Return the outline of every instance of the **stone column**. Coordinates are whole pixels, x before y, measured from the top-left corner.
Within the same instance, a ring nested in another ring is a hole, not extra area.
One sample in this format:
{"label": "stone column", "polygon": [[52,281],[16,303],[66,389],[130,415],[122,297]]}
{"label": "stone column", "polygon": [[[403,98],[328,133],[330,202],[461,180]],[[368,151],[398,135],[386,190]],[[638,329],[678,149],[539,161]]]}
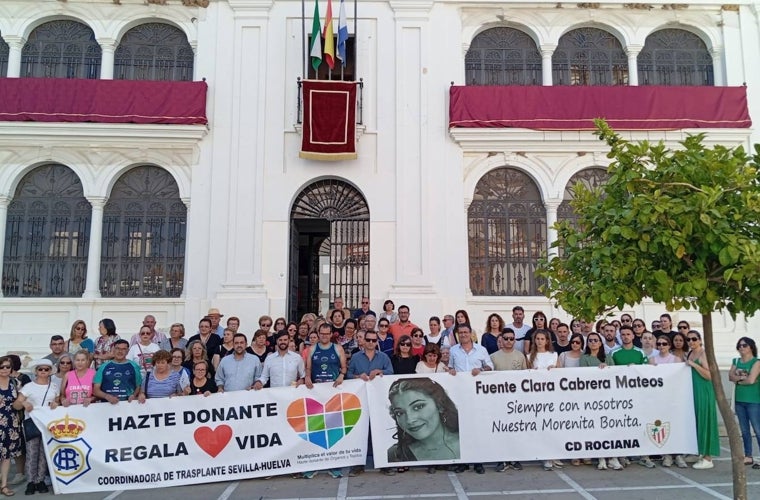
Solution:
{"label": "stone column", "polygon": [[102,50],[100,77],[101,80],[112,80],[114,76],[114,58],[116,46],[115,40],[106,38],[98,40]]}
{"label": "stone column", "polygon": [[713,65],[714,79],[714,86],[721,86],[726,85],[724,74],[724,64],[722,56],[723,51],[722,47],[715,47],[710,50],[710,54],[712,58]]}
{"label": "stone column", "polygon": [[628,61],[629,86],[639,86],[638,75],[638,68],[637,59],[639,54],[643,47],[631,45],[626,48],[626,52]]}
{"label": "stone column", "polygon": [[22,37],[4,34],[3,38],[9,46],[9,55],[7,73],[7,77],[16,78],[21,76],[21,60],[22,50],[26,40]]}
{"label": "stone column", "polygon": [[[7,218],[7,210],[10,203],[11,199],[4,195],[0,195],[0,275],[4,264],[4,247],[6,234]],[[0,286],[0,297],[3,297],[2,288]]]}
{"label": "stone column", "polygon": [[557,255],[557,248],[551,248],[551,246],[558,238],[556,229],[553,227],[557,220],[557,216],[558,208],[562,201],[561,199],[550,199],[545,201],[547,229],[547,254],[550,259]]}
{"label": "stone column", "polygon": [[[179,298],[186,299],[188,295],[187,279],[190,261],[188,254],[190,230],[191,224],[186,224],[185,243],[185,255],[183,269],[183,285],[182,292]],[[189,220],[190,212],[190,208],[191,202],[189,197],[182,197],[181,200],[185,206]]]}
{"label": "stone column", "polygon": [[83,298],[95,300],[101,297],[99,285],[101,261],[102,239],[104,207],[107,200],[105,197],[92,196],[87,198],[92,207],[91,223],[89,239],[88,259],[85,291],[83,294]]}
{"label": "stone column", "polygon": [[542,86],[553,86],[553,75],[552,56],[557,46],[545,47],[547,46],[541,47],[542,61]]}

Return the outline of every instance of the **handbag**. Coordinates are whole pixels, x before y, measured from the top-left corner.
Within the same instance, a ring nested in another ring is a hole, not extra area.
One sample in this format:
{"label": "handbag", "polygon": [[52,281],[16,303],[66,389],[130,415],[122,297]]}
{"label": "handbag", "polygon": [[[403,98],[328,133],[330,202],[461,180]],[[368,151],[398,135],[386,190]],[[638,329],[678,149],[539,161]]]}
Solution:
{"label": "handbag", "polygon": [[[25,439],[28,442],[35,439],[41,438],[41,432],[37,426],[36,426],[31,418],[27,418],[23,420],[23,431]],[[50,381],[49,383],[42,400],[43,404],[47,396],[48,392],[50,388]]]}
{"label": "handbag", "polygon": [[41,433],[38,427],[36,426],[31,418],[26,418],[28,419],[23,420],[23,431],[25,439],[28,442],[41,437]]}

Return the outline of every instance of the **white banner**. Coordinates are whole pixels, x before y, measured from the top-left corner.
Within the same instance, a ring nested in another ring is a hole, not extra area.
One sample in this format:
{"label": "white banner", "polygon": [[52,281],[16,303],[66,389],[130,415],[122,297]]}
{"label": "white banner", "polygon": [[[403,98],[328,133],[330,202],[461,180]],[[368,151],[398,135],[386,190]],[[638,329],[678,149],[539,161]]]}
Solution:
{"label": "white banner", "polygon": [[365,464],[368,441],[368,415],[365,382],[345,381],[337,390],[330,384],[317,384],[310,390],[305,387],[232,392],[208,396],[189,396],[166,399],[150,399],[145,403],[93,404],[88,407],[76,406],[34,410],[31,414],[43,434],[53,486],[56,493],[65,493],[162,487],[241,479]]}
{"label": "white banner", "polygon": [[694,408],[690,368],[684,364],[670,365],[485,372],[473,377],[470,373],[396,376],[379,377],[367,384],[375,465],[379,467],[428,464],[467,463],[654,455],[697,452]]}

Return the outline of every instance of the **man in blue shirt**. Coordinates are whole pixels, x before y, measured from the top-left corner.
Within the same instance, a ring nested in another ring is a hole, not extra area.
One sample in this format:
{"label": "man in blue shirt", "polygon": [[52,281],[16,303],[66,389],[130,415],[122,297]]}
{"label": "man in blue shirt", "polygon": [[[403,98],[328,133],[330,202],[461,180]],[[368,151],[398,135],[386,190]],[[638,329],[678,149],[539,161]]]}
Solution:
{"label": "man in blue shirt", "polygon": [[370,302],[369,298],[365,296],[361,298],[361,307],[353,312],[352,316],[354,319],[358,319],[363,316],[370,314],[376,317],[376,313],[370,309]]}
{"label": "man in blue shirt", "polygon": [[383,352],[377,350],[378,340],[377,333],[373,332],[366,332],[364,339],[364,350],[358,352],[352,356],[349,365],[347,378],[360,378],[366,381],[372,380],[375,376],[382,375],[393,375],[393,370],[391,361],[388,355]]}
{"label": "man in blue shirt", "polygon": [[[350,361],[348,369],[348,378],[360,378],[365,381],[369,381],[378,376],[394,374],[390,358],[383,352],[378,350],[378,333],[374,332],[366,332],[364,339],[364,350],[353,354]],[[354,477],[364,472],[364,466],[354,466],[350,471],[348,475]],[[382,471],[387,475],[391,475],[395,474],[395,469],[389,468]]]}

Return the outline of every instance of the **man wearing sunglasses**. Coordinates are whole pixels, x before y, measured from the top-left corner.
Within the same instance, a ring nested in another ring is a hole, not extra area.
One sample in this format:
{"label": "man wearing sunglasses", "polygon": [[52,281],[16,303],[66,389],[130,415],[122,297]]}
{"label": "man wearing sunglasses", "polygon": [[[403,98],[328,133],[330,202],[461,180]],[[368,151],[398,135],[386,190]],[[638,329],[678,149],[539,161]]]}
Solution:
{"label": "man wearing sunglasses", "polygon": [[[393,374],[393,367],[389,356],[378,349],[378,332],[368,331],[364,335],[364,349],[352,355],[349,364],[347,378],[351,379],[356,378],[360,378],[365,381],[369,381],[378,376]],[[354,477],[364,472],[365,466],[353,466],[349,472],[349,476]],[[392,468],[383,469],[383,473],[387,475],[394,475],[396,471]],[[384,319],[380,322],[385,322],[388,320]]]}
{"label": "man wearing sunglasses", "polygon": [[[520,370],[527,370],[527,364],[526,359],[523,353],[515,349],[516,335],[512,328],[506,326],[502,331],[499,341],[500,349],[489,356],[490,357],[496,371]],[[507,469],[522,470],[523,468],[520,462],[516,461],[497,463],[495,470],[498,472],[506,471]]]}

